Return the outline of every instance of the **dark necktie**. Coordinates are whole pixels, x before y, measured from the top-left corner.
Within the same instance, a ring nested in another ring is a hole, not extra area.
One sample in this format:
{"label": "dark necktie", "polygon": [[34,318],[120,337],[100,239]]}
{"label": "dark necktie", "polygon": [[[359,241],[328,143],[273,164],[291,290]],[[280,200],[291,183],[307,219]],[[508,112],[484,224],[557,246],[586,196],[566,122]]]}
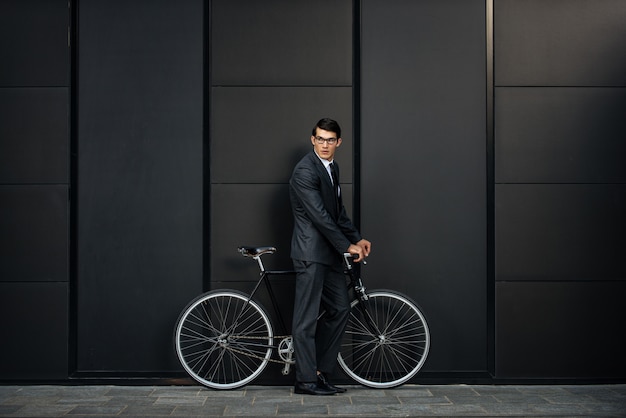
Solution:
{"label": "dark necktie", "polygon": [[333,182],[333,185],[336,203],[337,204],[337,208],[338,214],[341,210],[341,205],[342,205],[340,192],[339,185],[339,181],[337,173],[334,163],[330,163],[330,169]]}

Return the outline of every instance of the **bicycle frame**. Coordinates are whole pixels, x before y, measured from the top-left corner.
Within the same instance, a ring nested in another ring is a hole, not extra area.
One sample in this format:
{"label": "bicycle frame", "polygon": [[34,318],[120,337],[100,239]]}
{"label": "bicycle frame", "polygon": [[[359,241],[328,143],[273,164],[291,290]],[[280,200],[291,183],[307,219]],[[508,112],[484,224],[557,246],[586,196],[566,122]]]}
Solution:
{"label": "bicycle frame", "polygon": [[[266,287],[272,306],[283,332],[288,332],[274,293],[272,289],[269,277],[283,275],[294,275],[297,273],[292,270],[266,270],[261,259],[264,252],[250,257],[257,261],[260,271],[261,276],[252,290],[249,295],[248,302],[253,299],[262,282],[265,282]],[[366,293],[366,289],[360,277],[355,270],[355,266],[352,262],[354,255],[350,253],[343,253],[344,265],[344,273],[349,277],[349,281],[347,285],[347,289],[353,289],[355,293],[353,300],[357,298],[361,301],[359,304],[367,319],[368,325],[372,331],[377,331],[375,326],[372,321],[367,312],[367,308],[362,302],[367,301],[368,297]],[[241,247],[239,252],[246,256],[245,248]],[[322,311],[318,317],[318,319],[324,315],[326,311]],[[362,264],[367,264],[364,260]]]}
{"label": "bicycle frame", "polygon": [[[277,299],[270,283],[270,276],[289,275],[295,274],[295,271],[283,270],[263,270],[262,268],[260,278],[251,292],[248,298],[248,302],[253,299],[262,282],[264,282],[276,317],[283,332],[288,332],[287,328],[278,304]],[[262,263],[259,257],[258,262],[262,267]]]}

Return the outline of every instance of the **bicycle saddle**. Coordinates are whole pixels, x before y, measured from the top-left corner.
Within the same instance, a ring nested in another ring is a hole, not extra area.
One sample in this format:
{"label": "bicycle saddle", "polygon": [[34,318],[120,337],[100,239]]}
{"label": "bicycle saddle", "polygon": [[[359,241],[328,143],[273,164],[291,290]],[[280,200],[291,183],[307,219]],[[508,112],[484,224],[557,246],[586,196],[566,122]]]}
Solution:
{"label": "bicycle saddle", "polygon": [[270,246],[255,247],[247,246],[242,246],[237,249],[243,256],[248,257],[254,257],[262,255],[267,253],[271,254],[278,250],[274,247]]}

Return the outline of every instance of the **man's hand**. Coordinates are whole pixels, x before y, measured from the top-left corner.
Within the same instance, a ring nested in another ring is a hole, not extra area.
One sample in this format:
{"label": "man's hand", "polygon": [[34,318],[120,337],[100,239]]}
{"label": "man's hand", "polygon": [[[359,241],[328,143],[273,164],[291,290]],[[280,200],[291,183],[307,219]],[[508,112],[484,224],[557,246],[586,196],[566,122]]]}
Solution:
{"label": "man's hand", "polygon": [[371,252],[371,242],[365,239],[361,239],[360,241],[355,244],[359,246],[363,249],[364,255],[366,257],[368,257],[370,252]]}
{"label": "man's hand", "polygon": [[347,251],[350,253],[359,256],[353,261],[358,262],[362,261],[365,257],[369,256],[371,249],[371,243],[367,240],[363,239],[355,244],[350,245]]}

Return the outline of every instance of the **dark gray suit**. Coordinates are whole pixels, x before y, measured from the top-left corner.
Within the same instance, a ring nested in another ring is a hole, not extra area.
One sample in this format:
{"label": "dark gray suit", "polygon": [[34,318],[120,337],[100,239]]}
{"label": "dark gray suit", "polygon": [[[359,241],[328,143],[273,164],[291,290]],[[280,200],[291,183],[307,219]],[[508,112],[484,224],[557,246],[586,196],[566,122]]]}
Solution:
{"label": "dark gray suit", "polygon": [[[341,255],[353,244],[361,240],[361,236],[348,217],[342,204],[338,205],[331,179],[323,164],[312,150],[295,166],[290,182],[290,196],[294,220],[294,228],[291,247],[291,254],[297,274],[294,310],[294,326],[293,333],[296,358],[296,379],[300,382],[316,382],[316,370],[330,374],[334,367],[341,339],[350,309]],[[327,311],[327,315],[318,322],[317,317],[321,307]],[[339,168],[334,164],[338,176]]]}

